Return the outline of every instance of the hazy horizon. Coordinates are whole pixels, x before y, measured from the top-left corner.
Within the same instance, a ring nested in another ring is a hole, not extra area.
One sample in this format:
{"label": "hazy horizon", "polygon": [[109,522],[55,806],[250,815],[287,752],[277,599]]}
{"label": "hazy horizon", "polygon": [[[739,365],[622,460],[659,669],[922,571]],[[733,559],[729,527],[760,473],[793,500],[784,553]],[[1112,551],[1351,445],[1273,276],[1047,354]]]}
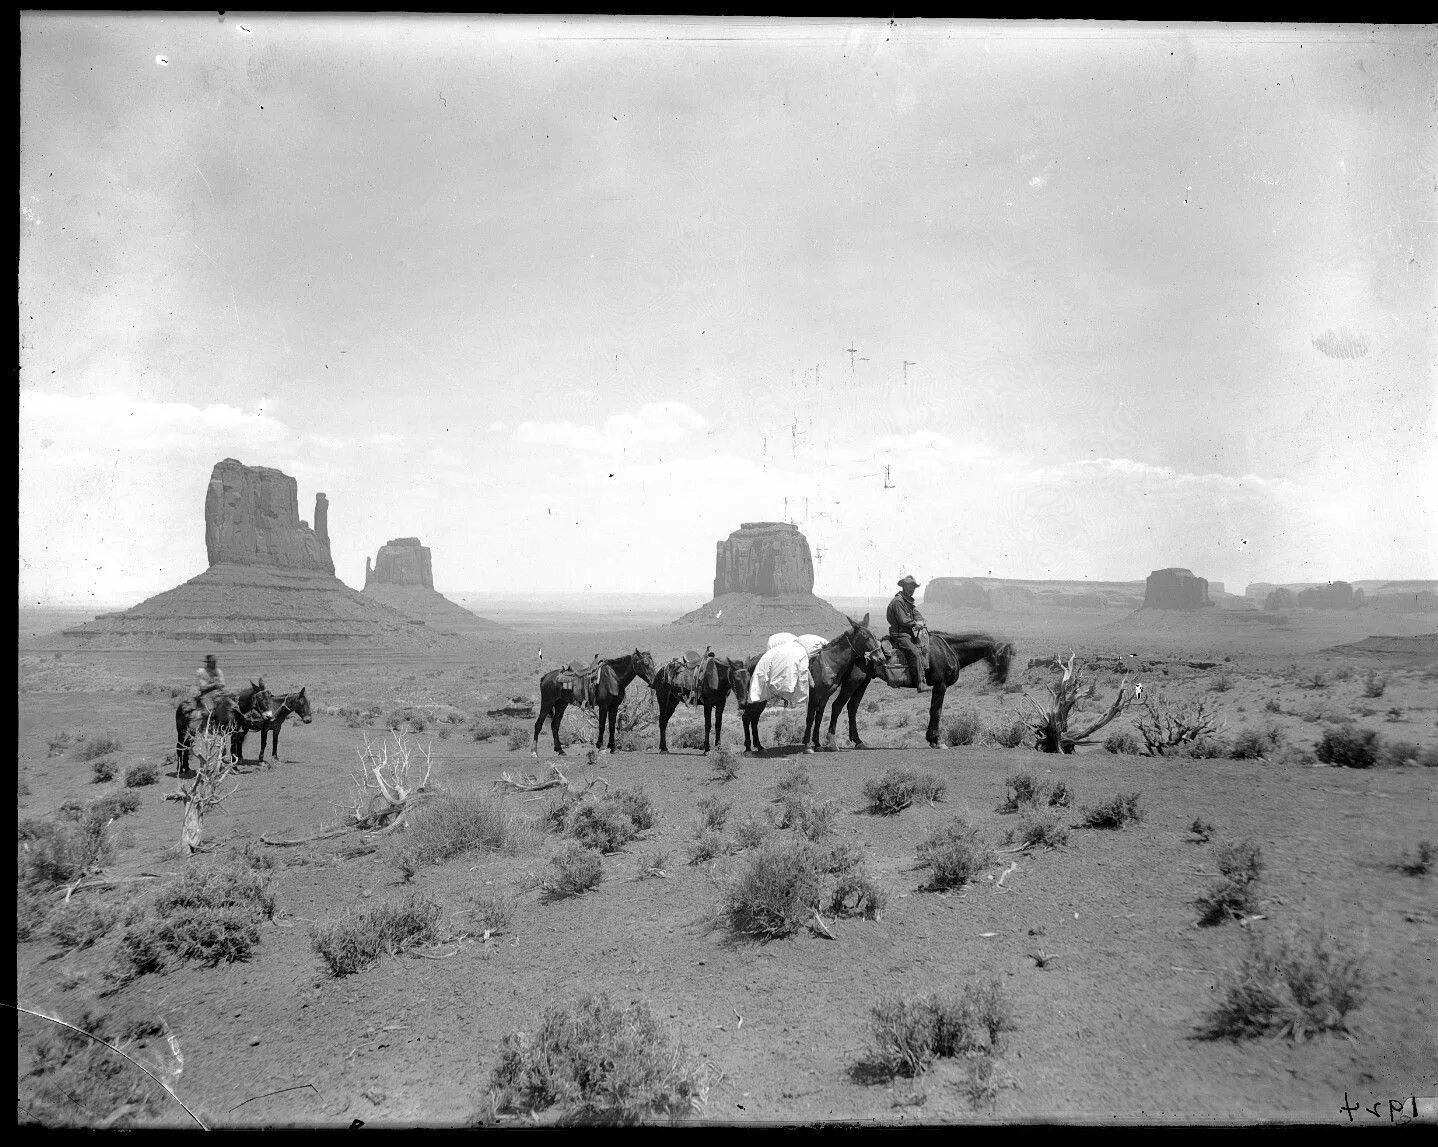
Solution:
{"label": "hazy horizon", "polygon": [[228,456],[295,476],[302,519],[325,491],[338,577],[359,589],[366,561],[391,537],[420,536],[449,595],[620,595],[688,584],[708,600],[716,543],[747,520],[793,520],[811,542],[820,597],[887,597],[900,574],[1130,582],[1175,565],[1225,585],[1438,578],[1438,358],[1435,353],[1438,32],[1432,27],[829,20],[221,16],[25,12],[21,22],[19,599],[130,605],[204,572],[204,493],[213,464]]}

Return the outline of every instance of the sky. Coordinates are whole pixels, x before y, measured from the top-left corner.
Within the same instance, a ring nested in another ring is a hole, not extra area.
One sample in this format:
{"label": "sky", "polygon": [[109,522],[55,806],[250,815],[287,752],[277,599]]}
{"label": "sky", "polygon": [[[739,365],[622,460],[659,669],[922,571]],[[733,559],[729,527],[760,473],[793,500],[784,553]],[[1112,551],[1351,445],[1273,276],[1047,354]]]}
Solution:
{"label": "sky", "polygon": [[792,520],[810,540],[820,595],[886,594],[900,575],[1129,580],[1178,565],[1240,593],[1246,583],[1438,576],[1438,27],[256,16],[21,14],[19,588],[21,602],[130,604],[204,571],[204,495],[213,464],[228,456],[295,476],[303,519],[325,491],[337,574],[352,586],[389,537],[420,536],[442,592],[710,592],[717,542],[745,521]]}

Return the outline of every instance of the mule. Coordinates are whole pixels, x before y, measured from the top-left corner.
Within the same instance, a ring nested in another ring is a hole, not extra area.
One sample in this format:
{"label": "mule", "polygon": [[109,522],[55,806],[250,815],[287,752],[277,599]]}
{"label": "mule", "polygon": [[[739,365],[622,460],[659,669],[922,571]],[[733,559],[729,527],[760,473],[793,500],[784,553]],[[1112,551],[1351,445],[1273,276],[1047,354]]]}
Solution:
{"label": "mule", "polygon": [[532,756],[537,758],[539,737],[546,718],[550,719],[554,748],[557,755],[566,755],[559,739],[559,728],[565,711],[570,704],[585,704],[591,699],[598,712],[599,733],[596,748],[603,749],[607,722],[610,753],[615,752],[614,736],[618,712],[628,686],[636,676],[652,687],[656,671],[651,653],[636,649],[619,657],[601,661],[579,671],[572,667],[554,670],[542,675],[540,685],[540,709],[533,731]]}
{"label": "mule", "polygon": [[767,705],[767,701],[752,702],[748,700],[752,675],[762,655],[757,654],[745,660],[733,662],[731,670],[731,689],[740,713],[745,739],[745,753],[761,752],[763,747],[759,740],[758,720]]}
{"label": "mule", "polygon": [[[259,760],[263,762],[268,737],[272,761],[278,761],[278,735],[285,721],[291,716],[295,716],[305,724],[312,723],[312,709],[304,686],[299,691],[277,696],[272,699],[271,717],[257,728],[260,738]],[[236,731],[235,753],[236,759],[242,759],[241,752],[248,729],[243,726]]]}
{"label": "mule", "polygon": [[667,753],[667,725],[681,701],[702,706],[705,720],[703,753],[710,751],[711,716],[714,746],[718,748],[723,713],[731,687],[732,676],[735,666],[743,663],[718,657],[707,649],[704,656],[693,666],[677,659],[656,670],[652,685],[658,706],[659,720],[659,752]]}
{"label": "mule", "polygon": [[858,622],[845,616],[851,627],[810,657],[810,686],[803,743],[807,754],[820,747],[820,735],[824,707],[829,697],[839,690],[852,672],[865,673],[865,667],[874,658],[882,656],[881,646],[869,628],[869,613]]}
{"label": "mule", "polygon": [[230,734],[232,753],[234,749],[234,736],[237,730],[246,726],[253,728],[270,717],[271,698],[261,683],[252,683],[252,689],[248,691],[252,708],[248,710],[241,710],[238,695],[223,691],[219,692],[215,700],[213,710],[208,714],[191,698],[181,699],[175,711],[177,774],[190,773],[189,760],[195,737],[206,729]]}
{"label": "mule", "polygon": [[[931,630],[925,677],[926,683],[931,686],[930,716],[925,739],[931,747],[937,747],[940,718],[947,689],[955,684],[961,670],[980,661],[988,663],[990,682],[1001,685],[1006,683],[1014,653],[1014,645],[981,633],[954,633]],[[851,669],[842,682],[831,711],[828,738],[832,748],[839,714],[847,706],[850,742],[855,747],[864,747],[858,733],[856,719],[857,710],[870,681],[878,676],[893,688],[912,687],[912,681],[890,679],[886,667],[886,659],[881,655]]]}

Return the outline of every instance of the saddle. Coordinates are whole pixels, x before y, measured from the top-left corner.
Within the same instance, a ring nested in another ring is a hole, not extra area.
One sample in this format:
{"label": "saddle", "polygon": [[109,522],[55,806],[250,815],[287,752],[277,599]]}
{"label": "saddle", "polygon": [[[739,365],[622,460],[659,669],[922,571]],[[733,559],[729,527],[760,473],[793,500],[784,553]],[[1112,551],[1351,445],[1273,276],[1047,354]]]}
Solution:
{"label": "saddle", "polygon": [[560,683],[567,687],[572,697],[572,702],[585,708],[591,708],[595,704],[599,671],[608,664],[597,659],[587,664],[581,660],[574,661],[560,670]]}
{"label": "saddle", "polygon": [[885,659],[878,667],[878,675],[887,684],[894,687],[912,687],[914,684],[908,661],[903,652],[896,647],[888,637],[880,637],[879,643]]}

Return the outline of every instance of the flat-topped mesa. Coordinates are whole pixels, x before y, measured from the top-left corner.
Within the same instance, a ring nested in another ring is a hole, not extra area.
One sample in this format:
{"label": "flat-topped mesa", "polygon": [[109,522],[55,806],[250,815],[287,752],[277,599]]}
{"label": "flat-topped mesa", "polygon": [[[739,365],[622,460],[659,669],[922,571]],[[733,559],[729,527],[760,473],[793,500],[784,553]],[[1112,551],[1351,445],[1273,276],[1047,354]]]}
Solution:
{"label": "flat-topped mesa", "polygon": [[249,467],[230,457],[214,465],[205,499],[205,538],[210,567],[224,564],[308,570],[334,575],[327,525],[328,501],[323,493],[316,496],[315,530],[299,518],[297,481],[273,467]]}
{"label": "flat-topped mesa", "polygon": [[782,522],[745,522],[727,538],[717,543],[714,598],[731,593],[751,593],[766,597],[797,593],[811,594],[814,586],[814,567],[808,542],[793,524]]}
{"label": "flat-topped mesa", "polygon": [[1215,604],[1209,597],[1207,580],[1196,576],[1188,569],[1172,567],[1151,572],[1146,581],[1143,609],[1178,610],[1189,610],[1211,607]]}
{"label": "flat-topped mesa", "polygon": [[383,584],[405,586],[419,586],[433,591],[432,557],[430,548],[422,546],[418,537],[393,538],[379,549],[372,569],[368,557],[366,561],[365,588],[374,584]]}

